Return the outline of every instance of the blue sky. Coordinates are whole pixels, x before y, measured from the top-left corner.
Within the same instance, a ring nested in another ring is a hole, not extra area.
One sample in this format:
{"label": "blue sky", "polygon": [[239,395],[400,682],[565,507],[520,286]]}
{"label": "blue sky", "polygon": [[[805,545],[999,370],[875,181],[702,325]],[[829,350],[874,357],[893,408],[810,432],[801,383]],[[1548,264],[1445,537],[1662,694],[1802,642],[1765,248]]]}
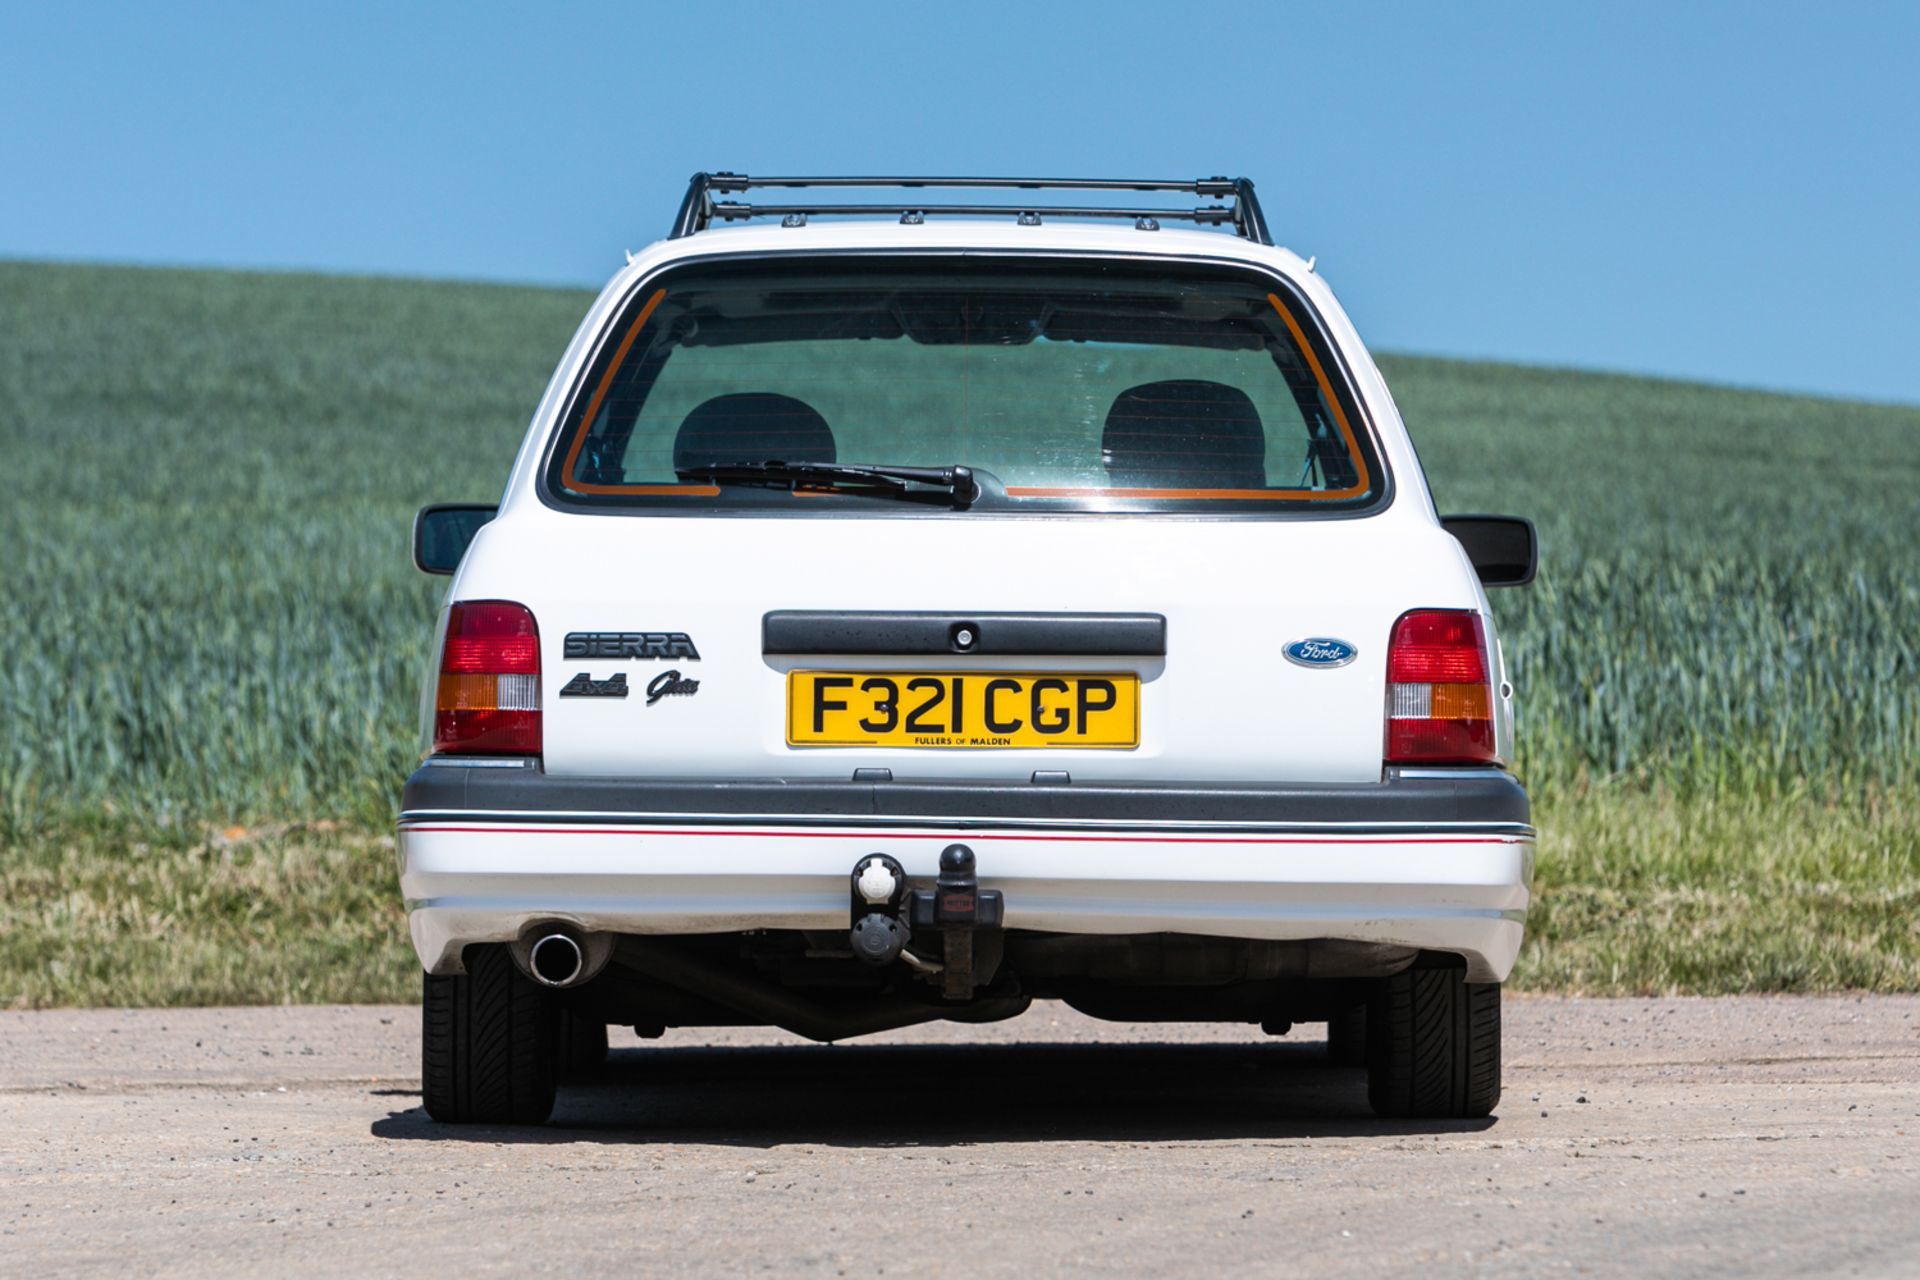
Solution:
{"label": "blue sky", "polygon": [[45,5],[0,1],[0,256],[370,272],[599,285],[626,249],[661,235],[693,169],[1254,177],[1280,241],[1315,256],[1375,347],[1642,372],[1920,404],[1920,6],[1649,5],[909,4],[415,5]]}

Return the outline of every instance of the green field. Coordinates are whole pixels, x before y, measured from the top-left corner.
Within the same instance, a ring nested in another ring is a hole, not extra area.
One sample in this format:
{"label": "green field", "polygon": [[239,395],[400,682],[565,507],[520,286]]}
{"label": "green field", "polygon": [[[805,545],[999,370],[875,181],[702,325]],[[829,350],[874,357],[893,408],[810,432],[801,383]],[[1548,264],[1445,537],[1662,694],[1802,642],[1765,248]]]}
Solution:
{"label": "green field", "polygon": [[[587,302],[584,293],[452,284],[0,263],[0,589],[0,1004],[399,999],[418,989],[394,893],[388,828],[399,783],[414,761],[417,676],[438,588],[407,565],[407,525],[421,502],[495,496],[537,395]],[[1594,991],[1920,988],[1920,411],[1508,365],[1383,359],[1444,510],[1521,512],[1540,523],[1546,565],[1536,587],[1495,598],[1521,697],[1523,774],[1537,798],[1543,893],[1518,985]]]}

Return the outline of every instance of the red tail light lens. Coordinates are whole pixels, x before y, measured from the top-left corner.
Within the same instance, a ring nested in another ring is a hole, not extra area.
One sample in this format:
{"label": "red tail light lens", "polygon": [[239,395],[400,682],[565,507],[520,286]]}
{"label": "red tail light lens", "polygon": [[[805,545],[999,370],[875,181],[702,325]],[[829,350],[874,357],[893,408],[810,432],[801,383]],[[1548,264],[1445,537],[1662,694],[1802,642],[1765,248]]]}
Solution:
{"label": "red tail light lens", "polygon": [[1388,656],[1388,685],[1385,756],[1388,763],[1481,764],[1496,761],[1492,713],[1491,669],[1481,617],[1473,611],[1416,610],[1401,616],[1393,629]]}
{"label": "red tail light lens", "polygon": [[433,750],[450,754],[535,755],[541,753],[540,666],[537,624],[524,605],[500,600],[456,603],[450,607],[438,681]]}

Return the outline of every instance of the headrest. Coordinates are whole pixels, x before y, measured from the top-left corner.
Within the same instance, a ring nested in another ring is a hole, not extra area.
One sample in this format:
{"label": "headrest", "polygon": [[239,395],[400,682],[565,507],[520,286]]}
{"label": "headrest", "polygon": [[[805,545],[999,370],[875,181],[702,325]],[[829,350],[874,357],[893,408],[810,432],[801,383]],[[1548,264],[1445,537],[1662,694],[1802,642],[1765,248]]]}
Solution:
{"label": "headrest", "polygon": [[676,471],[717,463],[779,461],[835,462],[836,448],[832,432],[820,414],[802,401],[774,393],[735,393],[712,398],[695,407],[682,422],[675,439],[673,463]]}
{"label": "headrest", "polygon": [[1265,435],[1257,410],[1245,392],[1222,383],[1203,380],[1170,380],[1137,385],[1118,395],[1108,415],[1102,441],[1103,461],[1113,488],[1265,488]]}

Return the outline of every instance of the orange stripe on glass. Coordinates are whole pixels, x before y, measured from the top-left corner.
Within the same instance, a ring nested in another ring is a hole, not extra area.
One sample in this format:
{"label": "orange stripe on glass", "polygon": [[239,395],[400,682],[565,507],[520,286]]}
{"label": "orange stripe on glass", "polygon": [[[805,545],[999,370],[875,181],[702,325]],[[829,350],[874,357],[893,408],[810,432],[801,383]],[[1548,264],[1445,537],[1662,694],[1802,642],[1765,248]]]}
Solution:
{"label": "orange stripe on glass", "polygon": [[1301,500],[1303,496],[1310,497],[1323,496],[1313,491],[1262,489],[1203,489],[1075,487],[1059,488],[1008,486],[1005,491],[1009,496],[1040,498],[1098,497],[1128,499]]}
{"label": "orange stripe on glass", "polygon": [[1346,489],[1313,491],[1312,500],[1344,499],[1363,495],[1370,487],[1370,478],[1354,432],[1329,379],[1301,327],[1277,295],[1269,293],[1268,300],[1287,327],[1298,348],[1307,361],[1319,387],[1339,426],[1355,469],[1356,483]]}
{"label": "orange stripe on glass", "polygon": [[[1370,476],[1349,418],[1302,328],[1277,295],[1269,293],[1268,299],[1303,355],[1337,423],[1355,470],[1356,484],[1338,490],[1307,490],[1303,489],[1048,487],[1008,486],[1004,491],[1013,498],[1095,498],[1128,499],[1311,501],[1341,500],[1364,495],[1370,488]],[[640,333],[666,295],[665,288],[652,294],[632,323],[595,388],[578,425],[563,466],[563,481],[570,490],[584,493],[647,496],[710,497],[719,494],[718,486],[699,484],[596,484],[573,480],[573,472],[584,443],[614,379]],[[795,488],[793,496],[819,496],[833,491]]]}
{"label": "orange stripe on glass", "polygon": [[711,497],[718,493],[718,487],[707,485],[650,484],[646,485],[600,484],[577,481],[574,477],[574,469],[592,425],[600,410],[614,378],[624,363],[638,336],[667,294],[664,288],[655,292],[646,302],[626,333],[594,390],[579,423],[562,468],[563,483],[572,491],[591,494],[628,494],[651,496]]}

